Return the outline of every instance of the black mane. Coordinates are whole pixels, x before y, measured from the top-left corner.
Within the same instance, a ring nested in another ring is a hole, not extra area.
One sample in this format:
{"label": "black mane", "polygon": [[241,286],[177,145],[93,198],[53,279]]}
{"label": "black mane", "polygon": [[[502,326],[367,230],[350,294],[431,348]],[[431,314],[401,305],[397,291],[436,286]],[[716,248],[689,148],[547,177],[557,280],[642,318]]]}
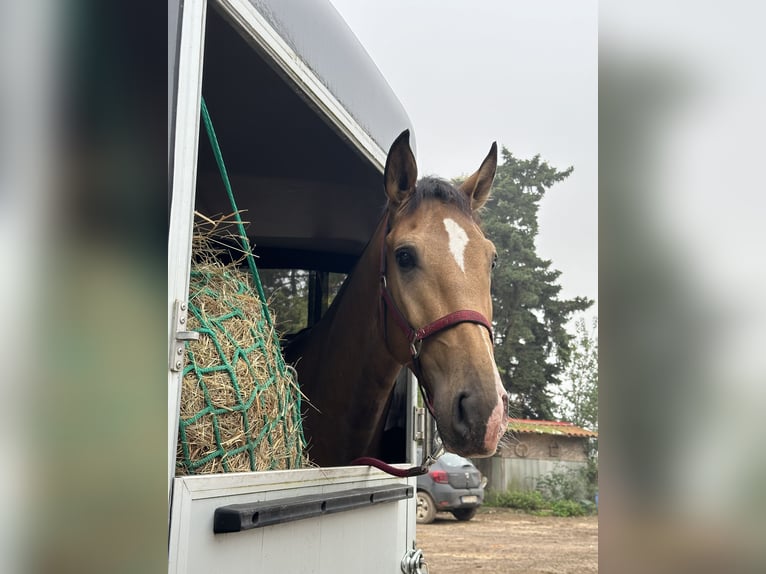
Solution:
{"label": "black mane", "polygon": [[473,216],[473,214],[468,196],[456,188],[450,183],[442,179],[434,177],[424,177],[419,180],[416,185],[415,190],[401,205],[399,211],[404,214],[409,214],[415,211],[425,199],[435,199],[447,204],[454,204],[462,211],[467,214]]}

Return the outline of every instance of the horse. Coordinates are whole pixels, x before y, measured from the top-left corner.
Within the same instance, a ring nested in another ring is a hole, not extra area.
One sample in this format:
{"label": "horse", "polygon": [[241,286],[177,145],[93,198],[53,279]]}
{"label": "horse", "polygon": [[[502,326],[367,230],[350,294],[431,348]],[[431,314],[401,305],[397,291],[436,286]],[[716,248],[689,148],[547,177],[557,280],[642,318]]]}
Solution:
{"label": "horse", "polygon": [[386,410],[401,366],[408,366],[417,377],[445,448],[462,456],[483,457],[493,455],[507,427],[508,395],[502,384],[494,358],[492,327],[491,271],[498,259],[493,244],[485,237],[479,225],[478,212],[487,201],[497,166],[497,147],[495,142],[477,171],[458,188],[441,179],[427,177],[417,181],[417,165],[409,143],[409,130],[403,131],[391,145],[384,168],[383,181],[387,204],[374,234],[326,313],[317,323],[290,342],[285,349],[285,359],[296,367],[301,388],[310,403],[304,418],[304,430],[309,447],[309,458],[320,466],[340,466],[360,457],[380,457]]}

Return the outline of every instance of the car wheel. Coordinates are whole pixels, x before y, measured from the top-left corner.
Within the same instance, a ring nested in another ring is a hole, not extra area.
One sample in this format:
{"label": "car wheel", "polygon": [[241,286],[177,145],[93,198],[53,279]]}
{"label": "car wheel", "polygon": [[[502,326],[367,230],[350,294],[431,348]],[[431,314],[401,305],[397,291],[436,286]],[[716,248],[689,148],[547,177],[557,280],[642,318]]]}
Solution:
{"label": "car wheel", "polygon": [[433,522],[436,514],[435,504],[431,496],[426,492],[418,490],[416,500],[416,522],[422,524],[427,524]]}
{"label": "car wheel", "polygon": [[456,509],[452,511],[453,516],[460,521],[467,521],[472,519],[477,513],[478,507],[468,508]]}

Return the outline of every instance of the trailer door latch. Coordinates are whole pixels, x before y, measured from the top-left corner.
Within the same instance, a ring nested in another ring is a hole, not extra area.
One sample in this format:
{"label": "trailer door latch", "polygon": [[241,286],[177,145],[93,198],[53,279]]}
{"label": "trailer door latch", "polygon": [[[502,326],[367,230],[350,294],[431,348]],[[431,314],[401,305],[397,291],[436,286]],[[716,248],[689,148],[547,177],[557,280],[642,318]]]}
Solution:
{"label": "trailer door latch", "polygon": [[421,407],[415,407],[414,411],[413,438],[414,441],[424,441],[425,427],[427,423],[425,412],[425,408]]}
{"label": "trailer door latch", "polygon": [[187,303],[176,300],[173,307],[173,325],[174,335],[171,347],[169,361],[169,366],[171,371],[177,372],[182,370],[185,362],[185,355],[184,350],[186,341],[198,340],[200,335],[198,331],[191,331],[187,330]]}

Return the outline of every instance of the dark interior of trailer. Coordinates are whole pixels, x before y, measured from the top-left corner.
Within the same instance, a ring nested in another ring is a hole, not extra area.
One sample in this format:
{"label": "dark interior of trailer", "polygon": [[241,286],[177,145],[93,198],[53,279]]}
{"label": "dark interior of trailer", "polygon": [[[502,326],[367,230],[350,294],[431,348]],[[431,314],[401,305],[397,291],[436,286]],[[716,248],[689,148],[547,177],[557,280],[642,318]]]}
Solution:
{"label": "dark interior of trailer", "polygon": [[[248,233],[258,255],[260,268],[288,267],[348,273],[374,230],[384,207],[382,175],[341,136],[280,73],[269,66],[257,46],[250,45],[214,10],[209,10],[206,36],[203,93],[213,121],[239,207],[250,224]],[[207,214],[229,213],[228,200],[207,138],[201,135],[198,170],[197,209]]]}

